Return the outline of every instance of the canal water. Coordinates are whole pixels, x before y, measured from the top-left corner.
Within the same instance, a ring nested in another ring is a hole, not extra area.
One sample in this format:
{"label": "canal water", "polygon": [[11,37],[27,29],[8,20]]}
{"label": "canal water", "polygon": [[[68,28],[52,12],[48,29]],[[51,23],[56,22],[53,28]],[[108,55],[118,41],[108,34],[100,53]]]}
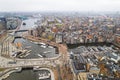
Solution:
{"label": "canal water", "polygon": [[71,52],[71,51],[74,52],[81,53],[85,52],[85,50],[89,51],[88,48],[96,47],[94,48],[100,47],[104,48],[105,47],[110,47],[114,46],[115,47],[112,43],[100,42],[102,43],[88,43],[74,44],[67,44],[68,48],[68,52],[72,53]]}
{"label": "canal water", "polygon": [[[56,48],[55,48],[51,46],[47,45],[47,47],[42,47],[42,46],[40,43],[39,45],[34,43],[34,42],[31,41],[23,38],[15,38],[14,42],[12,43],[18,43],[18,42],[22,43],[22,48],[24,49],[31,50],[30,54],[23,58],[25,59],[40,58],[39,54],[40,55],[43,56],[47,58],[50,58],[58,56],[58,54],[56,54]],[[47,70],[41,70],[33,71],[33,69],[31,69],[27,68],[29,69],[24,69],[20,72],[17,72],[11,73],[9,77],[3,80],[51,80],[51,77],[47,79],[39,79],[39,74],[46,73],[51,73]],[[35,28],[37,25],[34,23],[38,22],[36,21],[41,19],[29,18],[31,19],[23,20],[21,24],[20,30],[27,30],[33,28]],[[22,24],[25,23],[25,25]],[[28,47],[30,48],[27,48]]]}
{"label": "canal water", "polygon": [[32,69],[25,69],[20,72],[14,72],[10,74],[10,76],[3,80],[51,80],[51,77],[50,77],[46,79],[39,79],[39,74],[46,74],[51,73],[47,70],[39,70],[35,71]]}
{"label": "canal water", "polygon": [[67,44],[68,48],[71,49],[78,48],[76,47],[83,46],[87,46],[85,47],[92,46],[102,46],[106,45],[107,46],[111,46],[112,44],[111,43],[101,42],[102,43],[98,42],[100,43],[86,43],[74,44]]}
{"label": "canal water", "polygon": [[[58,54],[55,54],[59,52],[55,51],[58,49],[51,46],[47,45],[47,47],[46,47],[43,45],[34,44],[34,43],[28,40],[21,38],[15,38],[14,43],[18,43],[18,42],[22,43],[22,48],[25,49],[26,47],[30,47],[26,49],[29,50],[31,50],[29,56],[28,54],[25,58],[24,56],[24,59],[39,58],[42,56],[46,58],[50,58],[58,56]],[[39,19],[39,21],[42,19],[38,18],[28,18],[27,20],[23,20],[21,24],[20,30],[28,30],[32,28],[34,28],[38,25],[36,23]],[[20,36],[18,35],[23,33],[22,32],[18,32],[20,33],[16,33],[14,34]],[[25,24],[25,25],[22,24],[26,23]]]}
{"label": "canal water", "polygon": [[[40,58],[40,55],[46,58],[50,58],[58,56],[58,54],[56,54],[56,48],[53,47],[48,45],[43,46],[42,44],[35,44],[35,43],[30,41],[26,39],[20,38],[15,38],[14,43],[16,43],[20,42],[22,45],[22,49],[25,49],[30,50],[30,54],[25,57],[25,59],[38,58]],[[27,47],[28,47],[28,48],[27,49]]]}

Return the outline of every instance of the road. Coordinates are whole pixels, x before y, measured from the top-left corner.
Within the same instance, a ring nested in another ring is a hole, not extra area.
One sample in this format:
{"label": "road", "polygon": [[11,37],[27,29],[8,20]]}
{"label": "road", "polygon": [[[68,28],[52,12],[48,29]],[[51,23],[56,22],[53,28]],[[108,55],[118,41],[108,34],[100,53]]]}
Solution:
{"label": "road", "polygon": [[[0,53],[2,49],[2,57],[1,55],[0,58],[0,68],[9,68],[24,67],[29,67],[38,66],[47,68],[51,68],[51,67],[53,68],[59,66],[57,65],[61,65],[61,66],[67,63],[68,63],[68,58],[69,60],[67,52],[67,48],[66,46],[62,44],[58,44],[54,42],[47,42],[49,41],[41,38],[36,38],[29,36],[31,37],[25,37],[28,38],[30,40],[38,41],[39,42],[43,42],[52,46],[58,47],[59,55],[59,56],[52,58],[46,58],[30,59],[22,59],[14,58],[10,58],[10,56],[9,56],[12,52],[13,51],[17,50],[13,44],[11,43],[13,39],[13,36],[9,36],[4,40],[3,45],[2,47],[0,44]],[[5,58],[3,55],[6,55]]]}

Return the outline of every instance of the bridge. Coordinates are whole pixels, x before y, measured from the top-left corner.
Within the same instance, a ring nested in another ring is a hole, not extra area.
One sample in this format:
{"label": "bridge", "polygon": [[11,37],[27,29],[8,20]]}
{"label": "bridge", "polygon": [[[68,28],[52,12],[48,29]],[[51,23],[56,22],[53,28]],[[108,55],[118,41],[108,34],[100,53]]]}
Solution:
{"label": "bridge", "polygon": [[61,64],[62,64],[62,57],[60,56],[57,58],[52,58],[54,59],[49,58],[45,58],[33,59],[9,59],[2,57],[0,57],[0,62],[1,60],[0,64],[0,68],[7,68],[20,67],[31,67],[35,66],[46,67],[56,67],[56,65]]}
{"label": "bridge", "polygon": [[[67,49],[66,46],[65,46],[62,44],[58,44],[54,42],[46,40],[47,39],[44,39],[36,37],[37,38],[30,36],[23,36],[23,37],[36,42],[42,42],[58,48],[59,52],[59,56],[51,58],[44,58],[30,59],[26,59],[10,58],[6,58],[2,56],[0,56],[0,68],[8,68],[23,67],[31,67],[35,66],[46,67],[50,68],[52,67],[56,67],[58,65],[62,65],[66,63],[68,59],[67,53]],[[17,50],[13,48],[15,47],[11,47],[14,45],[11,44],[11,42],[13,39],[12,35],[11,37],[10,35],[4,42],[3,46],[0,45],[0,49],[1,47],[5,49],[4,52],[2,51],[3,53],[1,54],[9,55],[10,52],[12,52],[12,50]],[[9,45],[10,47],[6,46]],[[6,43],[7,42],[9,43]],[[10,49],[7,49],[8,48]]]}

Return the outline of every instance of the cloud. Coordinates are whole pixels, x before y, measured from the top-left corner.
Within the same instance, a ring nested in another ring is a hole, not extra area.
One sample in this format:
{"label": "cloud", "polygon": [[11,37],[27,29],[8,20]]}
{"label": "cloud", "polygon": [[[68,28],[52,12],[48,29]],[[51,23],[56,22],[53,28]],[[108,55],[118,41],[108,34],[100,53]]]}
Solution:
{"label": "cloud", "polygon": [[0,11],[48,11],[46,10],[53,11],[120,11],[119,6],[120,8],[120,0],[0,0]]}

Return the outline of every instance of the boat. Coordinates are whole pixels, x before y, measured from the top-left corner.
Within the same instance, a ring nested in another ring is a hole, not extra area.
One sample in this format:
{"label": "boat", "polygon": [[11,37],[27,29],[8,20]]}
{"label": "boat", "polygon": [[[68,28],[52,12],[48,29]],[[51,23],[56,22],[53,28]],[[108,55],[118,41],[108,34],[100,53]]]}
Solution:
{"label": "boat", "polygon": [[34,44],[38,44],[38,42],[33,42]]}
{"label": "boat", "polygon": [[44,51],[46,52],[42,52],[45,53],[50,53],[52,51]]}
{"label": "boat", "polygon": [[39,54],[37,54],[38,56],[42,58],[43,56]]}
{"label": "boat", "polygon": [[39,72],[39,80],[51,78],[49,77],[51,76],[49,72],[48,74],[46,73],[42,73],[40,74]]}
{"label": "boat", "polygon": [[41,47],[46,48],[48,46],[44,45],[41,45]]}
{"label": "boat", "polygon": [[54,48],[52,46],[48,46],[50,48]]}
{"label": "boat", "polygon": [[44,43],[39,42],[39,44],[43,45],[47,45]]}
{"label": "boat", "polygon": [[27,46],[27,47],[24,48],[27,49],[31,48],[31,46]]}

